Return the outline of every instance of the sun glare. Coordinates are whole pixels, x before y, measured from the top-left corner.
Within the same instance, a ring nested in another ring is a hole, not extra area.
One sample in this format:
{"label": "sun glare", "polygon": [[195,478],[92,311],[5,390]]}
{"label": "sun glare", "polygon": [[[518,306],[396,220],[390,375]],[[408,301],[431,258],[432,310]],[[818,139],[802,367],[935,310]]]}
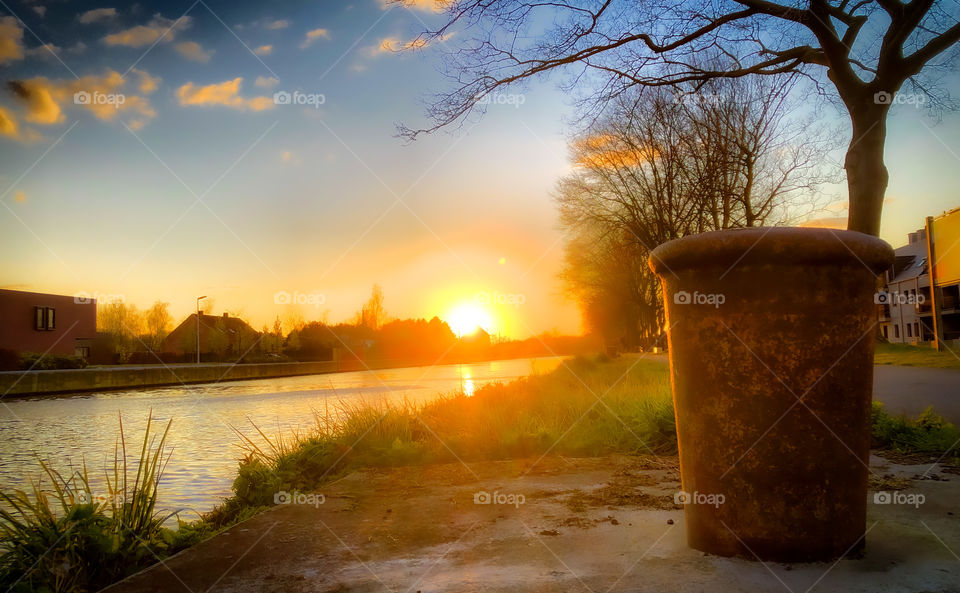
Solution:
{"label": "sun glare", "polygon": [[456,306],[447,314],[445,319],[453,331],[458,336],[464,336],[474,333],[478,328],[482,328],[488,332],[493,332],[493,319],[491,315],[485,308],[478,304],[470,303],[464,303]]}

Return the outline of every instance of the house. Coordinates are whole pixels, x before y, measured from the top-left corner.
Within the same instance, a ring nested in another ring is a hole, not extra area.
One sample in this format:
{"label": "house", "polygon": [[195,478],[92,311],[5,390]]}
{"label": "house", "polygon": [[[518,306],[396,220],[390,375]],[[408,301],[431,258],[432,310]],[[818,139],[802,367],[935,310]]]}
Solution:
{"label": "house", "polygon": [[936,218],[928,218],[926,227],[909,234],[907,244],[895,250],[895,264],[883,275],[884,287],[875,300],[879,307],[879,319],[882,336],[890,342],[915,344],[934,341],[938,329],[943,341],[960,340],[960,253],[960,249],[952,250],[953,246],[960,241],[960,208]]}
{"label": "house", "polygon": [[[201,311],[199,315],[199,331],[200,351],[203,356],[212,355],[219,357],[230,355],[241,356],[248,352],[259,340],[260,334],[242,319],[223,312],[222,316],[208,315]],[[197,314],[191,314],[172,331],[163,341],[162,351],[181,355],[189,353],[196,355],[197,349]]]}
{"label": "house", "polygon": [[61,295],[0,289],[0,347],[22,353],[43,353],[57,355],[74,355],[86,358],[90,357],[90,349],[96,336],[96,322],[97,308],[95,299]]}

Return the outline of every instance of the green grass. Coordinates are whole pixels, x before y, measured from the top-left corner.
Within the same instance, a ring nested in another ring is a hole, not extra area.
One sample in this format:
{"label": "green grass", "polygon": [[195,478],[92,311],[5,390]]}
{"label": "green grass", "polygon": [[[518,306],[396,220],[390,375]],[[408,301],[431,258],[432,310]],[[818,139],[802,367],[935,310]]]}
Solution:
{"label": "green grass", "polygon": [[[637,454],[674,454],[677,446],[668,370],[662,364],[626,359],[615,360],[577,358],[549,374],[483,387],[473,396],[444,396],[419,407],[408,403],[362,402],[341,403],[334,412],[317,415],[316,429],[309,435],[297,435],[285,441],[272,440],[254,425],[251,435],[238,431],[247,451],[234,484],[235,495],[213,514],[227,520],[247,507],[272,505],[274,492],[313,489],[356,468],[528,457],[547,453],[577,456],[598,456],[614,453]],[[915,419],[887,414],[880,403],[874,405],[871,419],[874,447],[909,454],[945,454],[948,461],[956,459],[960,431],[930,410]]]}
{"label": "green grass", "polygon": [[442,396],[424,405],[378,401],[341,402],[333,411],[317,415],[313,432],[284,441],[269,438],[254,425],[249,435],[237,430],[247,451],[234,484],[234,496],[213,514],[216,519],[226,519],[246,507],[272,504],[275,492],[317,488],[325,482],[357,468],[528,457],[548,454],[595,456],[616,453],[676,453],[676,434],[668,374],[662,364],[628,359],[612,360],[577,357],[550,373],[482,387],[471,397],[461,395]]}
{"label": "green grass", "polygon": [[960,430],[937,414],[929,407],[916,418],[910,418],[904,415],[893,416],[888,413],[880,402],[874,402],[871,416],[873,447],[905,454],[923,454],[943,457],[944,461],[956,464],[960,462]]}
{"label": "green grass", "polygon": [[904,344],[876,343],[874,363],[880,365],[918,366],[960,369],[960,352],[952,345],[953,352],[946,350],[940,353],[927,346],[916,346]]}

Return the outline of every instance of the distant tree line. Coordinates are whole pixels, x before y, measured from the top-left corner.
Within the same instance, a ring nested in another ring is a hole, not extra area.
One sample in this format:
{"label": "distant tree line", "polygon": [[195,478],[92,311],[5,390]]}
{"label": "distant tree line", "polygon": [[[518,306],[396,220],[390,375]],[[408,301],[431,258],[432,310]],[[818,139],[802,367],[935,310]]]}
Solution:
{"label": "distant tree line", "polygon": [[[349,321],[332,324],[324,319],[306,322],[297,310],[291,310],[283,321],[278,315],[271,326],[264,325],[258,333],[242,323],[231,331],[222,316],[206,315],[203,322],[212,329],[206,334],[202,360],[247,363],[293,361],[329,361],[336,357],[348,361],[395,361],[399,363],[428,364],[562,354],[574,354],[596,350],[600,346],[589,338],[556,336],[547,334],[521,341],[510,340],[496,341],[481,329],[474,334],[458,338],[446,322],[436,317],[429,319],[393,319],[386,312],[382,287],[374,285],[369,298]],[[184,332],[178,355],[163,346],[173,324],[168,303],[158,301],[148,309],[142,311],[133,305],[119,301],[98,305],[98,335],[92,351],[91,364],[152,364],[195,361],[195,332]],[[231,332],[244,334],[231,337]]]}

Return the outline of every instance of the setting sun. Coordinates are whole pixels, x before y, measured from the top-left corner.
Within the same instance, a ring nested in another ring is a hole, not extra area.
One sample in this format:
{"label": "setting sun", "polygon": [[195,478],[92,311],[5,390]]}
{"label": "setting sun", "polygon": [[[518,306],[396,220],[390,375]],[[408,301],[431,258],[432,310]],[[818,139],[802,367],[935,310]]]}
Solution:
{"label": "setting sun", "polygon": [[483,306],[473,303],[461,303],[453,308],[444,318],[458,337],[474,333],[478,328],[482,328],[489,333],[493,333],[493,316]]}

